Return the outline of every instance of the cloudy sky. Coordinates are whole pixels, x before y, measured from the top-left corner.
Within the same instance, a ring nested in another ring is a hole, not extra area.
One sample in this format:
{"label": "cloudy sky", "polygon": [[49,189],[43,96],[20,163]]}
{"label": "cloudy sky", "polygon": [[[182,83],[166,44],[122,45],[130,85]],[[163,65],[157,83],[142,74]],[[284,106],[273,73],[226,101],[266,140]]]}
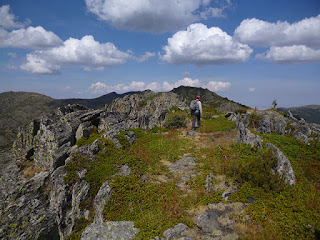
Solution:
{"label": "cloudy sky", "polygon": [[41,93],[56,98],[94,98],[113,91],[120,93],[135,90],[168,91],[181,85],[193,86],[206,88],[228,98],[252,107],[265,108],[270,107],[275,98],[282,107],[320,104],[320,0],[314,0],[254,0],[69,0],[65,1],[23,0],[0,0],[0,92],[11,91],[24,91]]}

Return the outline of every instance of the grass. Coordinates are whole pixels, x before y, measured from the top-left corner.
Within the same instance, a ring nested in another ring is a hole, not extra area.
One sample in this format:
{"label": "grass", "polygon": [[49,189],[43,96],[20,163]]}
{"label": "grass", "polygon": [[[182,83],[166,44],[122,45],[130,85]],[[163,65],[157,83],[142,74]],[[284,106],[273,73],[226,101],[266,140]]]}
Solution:
{"label": "grass", "polygon": [[235,123],[231,121],[228,121],[224,116],[220,116],[218,117],[206,120],[203,120],[201,124],[200,132],[205,133],[209,133],[221,131],[222,132],[226,132],[231,130],[235,128]]}

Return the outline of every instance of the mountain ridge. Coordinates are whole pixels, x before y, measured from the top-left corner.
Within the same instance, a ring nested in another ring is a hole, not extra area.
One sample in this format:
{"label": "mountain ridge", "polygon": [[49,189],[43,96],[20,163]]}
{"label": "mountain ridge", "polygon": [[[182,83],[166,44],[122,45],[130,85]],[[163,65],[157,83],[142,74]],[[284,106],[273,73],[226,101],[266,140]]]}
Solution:
{"label": "mountain ridge", "polygon": [[[146,90],[144,91],[132,91],[120,94],[113,92],[91,99],[74,98],[66,99],[57,99],[41,94],[33,92],[16,92],[12,91],[0,93],[0,148],[10,147],[16,136],[19,127],[30,122],[37,117],[49,114],[59,107],[65,106],[69,104],[79,104],[94,109],[102,108],[111,103],[115,98],[123,98],[124,96],[136,94],[141,94],[151,90]],[[200,94],[203,98],[201,100],[205,107],[214,107],[223,112],[224,110],[228,109],[229,111],[246,106],[234,102],[222,97],[215,93],[207,89],[179,86],[181,87],[176,88],[171,91],[186,99],[186,101],[191,101],[195,96]]]}

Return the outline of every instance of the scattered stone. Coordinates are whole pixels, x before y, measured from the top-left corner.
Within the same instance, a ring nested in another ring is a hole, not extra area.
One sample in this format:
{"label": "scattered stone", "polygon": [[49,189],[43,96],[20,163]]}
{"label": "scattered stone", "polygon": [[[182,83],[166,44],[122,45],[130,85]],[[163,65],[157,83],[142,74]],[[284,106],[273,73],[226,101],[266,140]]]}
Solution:
{"label": "scattered stone", "polygon": [[81,240],[120,240],[118,239],[126,240],[130,240],[135,238],[135,234],[139,232],[139,229],[134,227],[134,223],[129,221],[121,221],[117,222],[110,222],[94,223],[87,227],[83,232],[81,236]]}
{"label": "scattered stone", "polygon": [[187,229],[189,228],[185,225],[186,224],[180,223],[175,226],[175,227],[168,229],[167,230],[163,232],[163,234],[166,238],[166,240],[170,240],[176,238],[177,238]]}

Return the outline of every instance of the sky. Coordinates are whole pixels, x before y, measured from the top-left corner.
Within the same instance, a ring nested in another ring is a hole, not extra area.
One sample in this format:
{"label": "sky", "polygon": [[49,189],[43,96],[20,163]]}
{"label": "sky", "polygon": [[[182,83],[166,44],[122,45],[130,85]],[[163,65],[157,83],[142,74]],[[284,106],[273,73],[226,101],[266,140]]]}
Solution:
{"label": "sky", "polygon": [[320,0],[314,0],[179,0],[57,0],[53,1],[41,0],[0,0],[0,92],[13,91],[37,92],[57,99],[68,98],[94,98],[112,92],[121,93],[131,91],[150,89],[156,92],[170,90],[181,85],[206,88],[222,96],[251,107],[270,108],[274,99],[278,102],[278,107],[290,107],[314,104],[320,105]]}

